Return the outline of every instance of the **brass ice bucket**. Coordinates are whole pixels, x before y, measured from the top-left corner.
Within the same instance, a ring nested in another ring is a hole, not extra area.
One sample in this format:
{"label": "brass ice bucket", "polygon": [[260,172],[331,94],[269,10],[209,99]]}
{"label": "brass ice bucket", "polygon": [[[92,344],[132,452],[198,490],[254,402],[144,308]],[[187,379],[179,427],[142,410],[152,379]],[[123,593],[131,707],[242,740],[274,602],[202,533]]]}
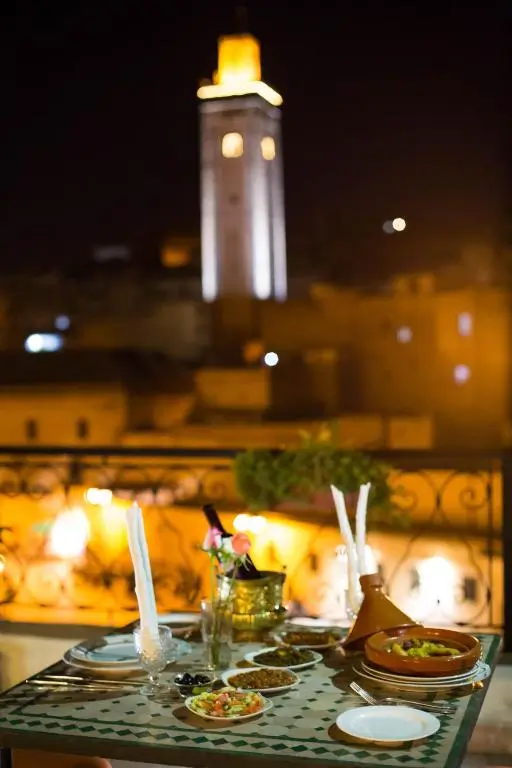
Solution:
{"label": "brass ice bucket", "polygon": [[263,571],[261,578],[253,580],[235,580],[231,586],[231,580],[223,576],[219,576],[219,590],[221,599],[226,599],[231,587],[232,621],[234,630],[251,632],[271,629],[280,624],[285,617],[286,611],[282,604],[285,574],[281,572]]}

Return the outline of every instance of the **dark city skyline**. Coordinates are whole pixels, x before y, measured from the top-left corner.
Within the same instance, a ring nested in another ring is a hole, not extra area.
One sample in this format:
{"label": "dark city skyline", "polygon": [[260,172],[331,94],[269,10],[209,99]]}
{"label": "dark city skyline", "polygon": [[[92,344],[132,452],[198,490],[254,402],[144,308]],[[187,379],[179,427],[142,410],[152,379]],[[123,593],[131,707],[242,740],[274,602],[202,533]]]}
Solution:
{"label": "dark city skyline", "polygon": [[[248,8],[249,30],[261,41],[263,78],[282,93],[286,211],[290,270],[296,259],[322,260],[337,279],[356,262],[406,264],[418,257],[418,264],[446,259],[464,242],[492,240],[500,236],[506,202],[503,197],[508,97],[505,80],[505,5],[449,2],[440,4],[393,2],[383,6],[367,2],[299,9],[293,3],[256,3]],[[237,30],[232,3],[145,3],[133,1],[122,3],[89,3],[51,11],[34,3],[13,3],[4,16],[8,80],[4,123],[5,197],[0,267],[26,263],[63,264],[83,260],[97,244],[125,243],[144,259],[155,253],[165,235],[199,233],[198,121],[196,91],[199,80],[215,70],[217,37]],[[389,237],[381,233],[383,221],[401,215],[409,222],[406,234]]]}

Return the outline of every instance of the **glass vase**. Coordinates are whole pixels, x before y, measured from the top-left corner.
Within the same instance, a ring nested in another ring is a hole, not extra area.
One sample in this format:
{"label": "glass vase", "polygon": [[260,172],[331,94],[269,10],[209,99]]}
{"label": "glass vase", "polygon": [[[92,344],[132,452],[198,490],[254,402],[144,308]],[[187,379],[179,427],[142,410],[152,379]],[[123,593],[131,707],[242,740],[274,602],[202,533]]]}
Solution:
{"label": "glass vase", "polygon": [[204,664],[207,670],[215,671],[228,669],[231,665],[232,620],[231,613],[227,605],[207,600],[201,600],[201,630],[204,647]]}

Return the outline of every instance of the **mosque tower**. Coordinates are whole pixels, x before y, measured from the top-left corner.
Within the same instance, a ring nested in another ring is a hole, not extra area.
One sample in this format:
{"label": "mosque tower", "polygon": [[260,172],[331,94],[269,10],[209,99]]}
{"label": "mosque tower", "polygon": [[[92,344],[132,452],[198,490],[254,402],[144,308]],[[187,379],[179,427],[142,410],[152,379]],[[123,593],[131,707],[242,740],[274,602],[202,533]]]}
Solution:
{"label": "mosque tower", "polygon": [[200,101],[202,295],[206,301],[231,297],[285,300],[287,292],[286,251],[282,160],[280,95],[261,79],[260,44],[252,35],[244,33],[220,37],[218,44],[218,68],[211,83],[201,85],[197,94]]}

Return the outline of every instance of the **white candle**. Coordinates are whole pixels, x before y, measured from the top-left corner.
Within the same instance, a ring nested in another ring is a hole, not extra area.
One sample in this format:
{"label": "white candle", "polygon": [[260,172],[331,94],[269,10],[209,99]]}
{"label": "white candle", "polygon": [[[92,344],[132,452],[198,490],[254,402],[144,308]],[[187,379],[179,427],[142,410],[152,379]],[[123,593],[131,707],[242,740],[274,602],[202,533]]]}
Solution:
{"label": "white candle", "polygon": [[366,557],[366,521],[369,491],[372,484],[368,483],[360,486],[359,494],[356,509],[356,549],[358,564],[359,574],[364,575],[368,573],[368,565]]}
{"label": "white candle", "polygon": [[348,583],[349,587],[349,596],[352,605],[355,605],[358,580],[358,571],[353,536],[348,518],[344,497],[341,491],[335,487],[331,485],[331,489],[338,518],[340,531],[345,541],[347,558],[347,565],[349,573]]}
{"label": "white candle", "polygon": [[126,518],[129,547],[134,569],[135,583],[135,590],[139,609],[142,646],[147,653],[151,653],[159,645],[158,622],[156,604],[149,557],[141,509],[135,502],[126,514]]}

